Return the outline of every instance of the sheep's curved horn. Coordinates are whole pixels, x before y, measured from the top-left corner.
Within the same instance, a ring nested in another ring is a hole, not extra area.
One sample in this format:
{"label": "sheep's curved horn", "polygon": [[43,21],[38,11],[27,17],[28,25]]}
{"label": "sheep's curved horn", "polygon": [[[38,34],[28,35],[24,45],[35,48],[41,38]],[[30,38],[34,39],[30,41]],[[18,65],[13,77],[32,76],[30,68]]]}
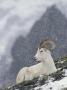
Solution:
{"label": "sheep's curved horn", "polygon": [[42,41],[41,42],[39,48],[45,48],[51,50],[53,50],[55,47],[56,46],[54,41],[47,39]]}

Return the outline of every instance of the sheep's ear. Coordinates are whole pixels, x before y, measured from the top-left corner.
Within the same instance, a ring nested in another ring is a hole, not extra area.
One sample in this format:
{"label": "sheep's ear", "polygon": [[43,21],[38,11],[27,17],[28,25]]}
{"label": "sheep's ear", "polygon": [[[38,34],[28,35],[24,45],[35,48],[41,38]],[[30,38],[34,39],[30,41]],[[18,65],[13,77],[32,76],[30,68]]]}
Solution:
{"label": "sheep's ear", "polygon": [[52,40],[47,39],[42,41],[41,42],[39,48],[47,48],[45,49],[53,50],[54,49],[56,45],[55,44]]}

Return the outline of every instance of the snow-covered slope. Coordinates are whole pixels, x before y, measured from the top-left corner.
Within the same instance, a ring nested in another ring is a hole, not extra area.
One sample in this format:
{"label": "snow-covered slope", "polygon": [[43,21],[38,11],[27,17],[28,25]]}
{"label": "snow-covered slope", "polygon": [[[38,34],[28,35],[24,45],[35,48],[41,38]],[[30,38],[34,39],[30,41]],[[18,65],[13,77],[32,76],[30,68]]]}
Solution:
{"label": "snow-covered slope", "polygon": [[[38,87],[37,87],[33,90],[39,90],[37,89],[41,88],[41,90],[67,90],[67,76],[62,79],[57,81],[48,80],[48,83],[42,86]],[[67,70],[65,70],[66,71],[67,73]],[[67,74],[66,72],[65,74]]]}
{"label": "snow-covered slope", "polygon": [[[59,70],[58,74],[58,78],[56,75],[58,73],[53,74],[56,76],[53,77],[52,75],[48,76],[47,80],[45,76],[45,79],[41,77],[37,78],[39,79],[34,79],[33,81],[29,81],[24,83],[22,83],[18,85],[9,86],[7,89],[8,90],[17,90],[15,89],[20,90],[67,90],[67,69],[63,69],[62,73],[63,72],[61,75]],[[60,75],[59,76],[59,74],[60,74]],[[55,78],[56,78],[56,79],[55,80]],[[5,90],[5,89],[4,88],[4,90]]]}

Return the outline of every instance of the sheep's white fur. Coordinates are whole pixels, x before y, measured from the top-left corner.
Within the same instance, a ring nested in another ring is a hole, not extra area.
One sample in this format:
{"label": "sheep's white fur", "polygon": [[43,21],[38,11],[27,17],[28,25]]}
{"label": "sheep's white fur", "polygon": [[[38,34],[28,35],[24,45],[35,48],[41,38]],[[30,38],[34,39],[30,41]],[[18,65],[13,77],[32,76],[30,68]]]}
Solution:
{"label": "sheep's white fur", "polygon": [[40,76],[41,75],[48,75],[57,71],[57,70],[54,63],[53,58],[52,58],[50,50],[49,50],[45,48],[40,48],[39,50],[39,47],[35,56],[36,60],[41,62],[37,64],[29,67],[25,67],[20,70],[17,76],[16,80],[16,84],[29,80],[31,80],[35,78]]}

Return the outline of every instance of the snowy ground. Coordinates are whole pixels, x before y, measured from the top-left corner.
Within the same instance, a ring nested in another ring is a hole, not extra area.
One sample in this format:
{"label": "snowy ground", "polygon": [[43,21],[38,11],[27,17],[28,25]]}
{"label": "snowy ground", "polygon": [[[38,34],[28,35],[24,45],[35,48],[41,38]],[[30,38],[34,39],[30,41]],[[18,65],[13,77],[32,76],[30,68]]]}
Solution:
{"label": "snowy ground", "polygon": [[64,69],[65,75],[66,77],[65,77],[62,79],[58,81],[54,81],[53,83],[52,79],[49,79],[47,84],[44,85],[39,87],[37,87],[33,90],[39,90],[37,89],[41,88],[41,90],[67,90],[67,72],[67,68],[65,71]]}

